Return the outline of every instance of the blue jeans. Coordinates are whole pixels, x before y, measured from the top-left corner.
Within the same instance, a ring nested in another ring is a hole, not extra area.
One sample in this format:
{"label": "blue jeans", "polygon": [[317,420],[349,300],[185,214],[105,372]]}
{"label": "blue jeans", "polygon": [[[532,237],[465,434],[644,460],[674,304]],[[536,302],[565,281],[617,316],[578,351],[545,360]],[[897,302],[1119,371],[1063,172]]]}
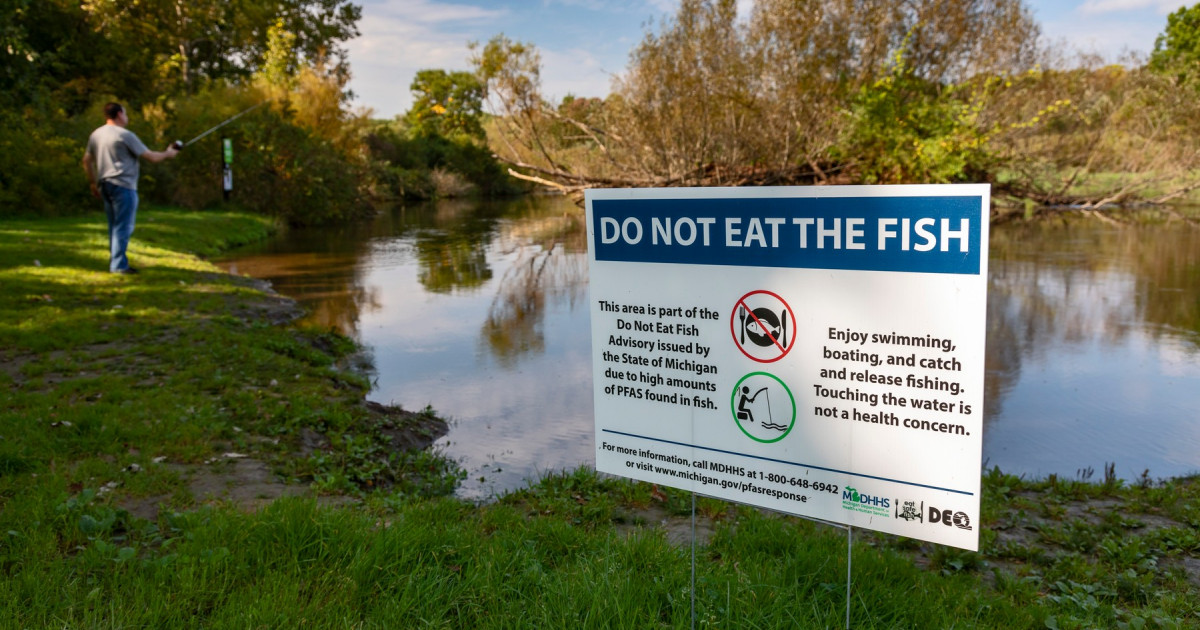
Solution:
{"label": "blue jeans", "polygon": [[110,249],[110,272],[116,272],[128,269],[129,265],[126,253],[130,239],[135,227],[138,199],[137,191],[106,182],[101,182],[100,189],[108,226]]}

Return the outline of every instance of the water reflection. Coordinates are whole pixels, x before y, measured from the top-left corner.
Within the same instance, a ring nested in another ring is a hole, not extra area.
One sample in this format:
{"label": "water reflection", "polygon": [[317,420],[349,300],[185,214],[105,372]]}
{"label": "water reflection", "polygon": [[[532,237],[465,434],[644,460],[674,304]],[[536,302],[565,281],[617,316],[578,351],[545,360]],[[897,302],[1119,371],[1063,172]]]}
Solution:
{"label": "water reflection", "polygon": [[366,225],[359,224],[332,228],[324,232],[313,230],[293,230],[281,238],[240,250],[237,257],[220,263],[230,273],[268,279],[281,294],[297,298],[307,310],[305,321],[321,327],[335,329],[354,337],[360,337],[359,324],[361,312],[379,307],[379,287],[365,286],[359,279],[361,262],[370,250],[371,232]]}
{"label": "water reflection", "polygon": [[447,202],[396,208],[368,224],[329,230],[297,230],[225,263],[230,270],[270,279],[280,292],[297,298],[310,311],[309,322],[335,326],[357,337],[372,349],[377,374],[371,399],[417,409],[429,404],[452,421],[452,433],[440,445],[472,473],[459,494],[476,499],[519,485],[543,471],[572,468],[592,458],[592,407],[590,381],[590,335],[586,303],[587,281],[586,236],[582,213],[567,200],[535,197],[500,203]]}
{"label": "water reflection", "polygon": [[[373,350],[377,380],[371,399],[414,409],[429,404],[455,422],[441,446],[471,472],[460,494],[473,499],[518,486],[541,472],[591,463],[593,457],[590,329],[588,320],[586,234],[581,210],[561,198],[528,198],[502,203],[454,202],[396,208],[365,224],[293,232],[225,263],[231,270],[271,280],[280,292],[300,299],[312,322],[354,335]],[[1069,474],[1115,461],[1118,474],[1132,479],[1148,468],[1153,477],[1200,472],[1200,304],[1200,229],[1180,224],[1120,228],[1085,220],[995,227],[991,235],[984,461],[1020,475]]]}
{"label": "water reflection", "polygon": [[1200,470],[1200,427],[1195,414],[1200,392],[1200,231],[1185,224],[1124,227],[1074,221],[999,228],[992,232],[989,284],[985,459],[1006,470],[1037,475],[1071,475],[1112,462],[1121,476],[1132,479],[1147,469],[1153,477],[1180,475]]}
{"label": "water reflection", "polygon": [[498,361],[506,367],[511,367],[516,357],[526,352],[542,352],[545,348],[543,321],[547,291],[558,291],[572,308],[587,293],[586,234],[582,215],[575,210],[558,216],[530,218],[513,224],[501,235],[499,252],[517,252],[516,259],[502,278],[482,328],[482,337]]}

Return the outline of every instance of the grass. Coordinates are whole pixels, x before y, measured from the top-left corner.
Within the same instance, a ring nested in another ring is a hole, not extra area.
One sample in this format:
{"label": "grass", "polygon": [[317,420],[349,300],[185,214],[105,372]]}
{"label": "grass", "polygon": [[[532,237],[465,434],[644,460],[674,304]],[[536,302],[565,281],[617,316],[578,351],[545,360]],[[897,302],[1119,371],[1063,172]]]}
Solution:
{"label": "grass", "polygon": [[[102,218],[8,222],[0,230],[0,518],[0,626],[17,628],[508,627],[684,628],[691,626],[690,549],[677,536],[690,531],[691,494],[577,470],[553,475],[481,507],[446,496],[461,472],[435,452],[397,449],[390,435],[436,431],[432,410],[407,414],[363,405],[367,382],[340,365],[357,349],[334,332],[265,324],[291,307],[198,258],[269,234],[271,223],[241,214],[153,209],[143,213],[131,253],[140,276],[107,275]],[[1200,483],[1193,479],[1123,483],[1107,471],[1102,480],[1024,479],[992,470],[985,477],[979,554],[889,536],[855,532],[851,617],[854,628],[1180,628],[1200,626]],[[845,613],[846,535],[839,529],[701,497],[698,516],[711,534],[697,550],[696,611],[698,627],[842,628]],[[300,490],[304,496],[234,498],[200,493],[194,481],[202,476],[248,485],[236,464],[252,460],[266,464],[277,486]]]}
{"label": "grass", "polygon": [[[450,471],[447,462],[386,451],[396,430],[431,430],[429,414],[404,414],[365,406],[366,378],[340,365],[358,348],[334,332],[272,325],[270,319],[287,319],[297,310],[289,301],[266,294],[247,280],[228,276],[197,256],[265,237],[274,229],[269,221],[248,215],[158,209],[142,213],[130,254],[142,274],[127,276],[106,273],[106,239],[100,217],[39,221],[11,221],[0,228],[0,327],[0,415],[0,469],[32,473],[52,471],[69,486],[117,481],[144,495],[164,490],[171,472],[155,465],[157,457],[170,464],[197,464],[226,452],[244,452],[272,461],[284,477],[320,481],[325,489],[345,492],[381,485],[449,490],[441,473]],[[123,471],[133,465],[147,472],[132,479]],[[306,437],[322,448],[301,448]],[[307,457],[291,456],[307,449]]]}

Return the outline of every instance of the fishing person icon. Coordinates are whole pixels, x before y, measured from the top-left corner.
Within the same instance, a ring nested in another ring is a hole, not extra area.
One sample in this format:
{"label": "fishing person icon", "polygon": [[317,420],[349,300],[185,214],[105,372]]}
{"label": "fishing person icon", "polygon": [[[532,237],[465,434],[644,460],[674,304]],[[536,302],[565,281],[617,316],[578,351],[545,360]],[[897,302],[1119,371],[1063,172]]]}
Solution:
{"label": "fishing person icon", "polygon": [[[752,423],[755,421],[751,406],[755,401],[759,395],[767,392],[768,388],[762,387],[752,395],[749,394],[750,390],[748,386],[742,386],[741,395],[738,402],[736,418],[739,420],[746,420]],[[768,419],[764,426],[771,422],[770,411],[769,394],[767,397],[767,405]]]}
{"label": "fishing person icon", "polygon": [[731,397],[731,408],[735,422],[744,434],[756,442],[767,443],[778,442],[788,435],[794,426],[796,414],[796,403],[791,391],[784,382],[775,375],[765,372],[753,372],[745,376],[736,384]]}
{"label": "fishing person icon", "polygon": [[736,303],[730,317],[730,327],[734,342],[745,356],[760,363],[776,362],[787,355],[795,344],[796,322],[794,312],[784,299],[771,291],[757,290],[743,295]]}

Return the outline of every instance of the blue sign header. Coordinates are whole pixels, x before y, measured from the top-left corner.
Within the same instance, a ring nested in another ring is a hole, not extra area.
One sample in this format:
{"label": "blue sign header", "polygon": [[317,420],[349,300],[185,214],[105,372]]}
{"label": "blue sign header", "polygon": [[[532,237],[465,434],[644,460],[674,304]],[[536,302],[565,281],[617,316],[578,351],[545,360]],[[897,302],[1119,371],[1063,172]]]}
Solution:
{"label": "blue sign header", "polygon": [[757,197],[657,199],[592,199],[593,247],[597,261],[610,261],[913,272],[979,275],[980,269],[982,222],[986,220],[980,196],[901,196],[893,197]]}

